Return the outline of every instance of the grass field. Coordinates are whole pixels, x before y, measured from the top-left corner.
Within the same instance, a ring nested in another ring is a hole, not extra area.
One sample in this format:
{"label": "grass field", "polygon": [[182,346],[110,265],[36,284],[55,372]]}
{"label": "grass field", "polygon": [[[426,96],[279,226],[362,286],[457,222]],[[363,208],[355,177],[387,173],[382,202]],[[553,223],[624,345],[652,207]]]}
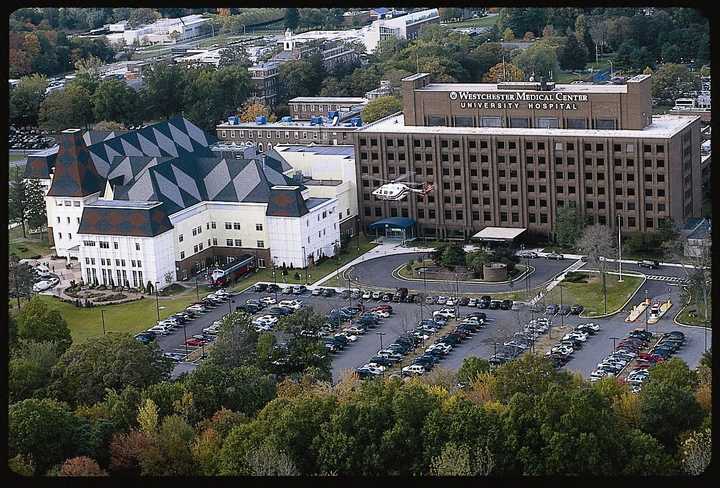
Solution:
{"label": "grass field", "polygon": [[[590,317],[605,314],[602,280],[599,273],[591,273],[587,283],[577,283],[563,282],[562,303],[567,305],[580,304],[585,308],[583,315]],[[619,284],[617,275],[607,274],[606,279],[608,298],[607,313],[612,313],[621,309],[630,296],[635,292],[642,282],[642,278],[634,276],[623,275],[623,282]],[[555,287],[545,297],[545,304],[553,303],[560,304],[560,287]]]}
{"label": "grass field", "polygon": [[[678,316],[677,321],[683,324],[687,325],[704,326],[704,319],[705,309],[703,304],[696,305],[693,301],[688,306],[687,305]],[[712,317],[711,304],[710,305],[710,309],[708,314],[709,320],[708,326],[712,326],[712,322],[711,317]]]}
{"label": "grass field", "polygon": [[15,254],[21,259],[36,255],[46,255],[50,253],[50,250],[46,232],[43,233],[43,238],[41,241],[38,234],[27,234],[29,238],[23,238],[22,233],[22,229],[18,226],[8,231],[9,245],[9,254]]}
{"label": "grass field", "polygon": [[26,155],[22,154],[16,154],[10,153],[9,156],[9,161],[12,162],[17,161],[24,160],[28,157]]}
{"label": "grass field", "polygon": [[442,24],[451,27],[490,27],[497,23],[499,16],[488,16],[480,18],[473,19],[457,22]]}

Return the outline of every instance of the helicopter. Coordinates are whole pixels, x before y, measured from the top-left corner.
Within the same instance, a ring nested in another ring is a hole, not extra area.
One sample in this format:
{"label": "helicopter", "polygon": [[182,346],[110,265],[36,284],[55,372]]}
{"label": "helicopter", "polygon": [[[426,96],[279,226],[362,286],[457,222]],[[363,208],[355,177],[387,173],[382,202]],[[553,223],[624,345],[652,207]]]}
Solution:
{"label": "helicopter", "polygon": [[[410,192],[417,193],[424,197],[429,193],[433,191],[434,187],[432,183],[420,183],[400,182],[400,178],[388,182],[372,192],[373,195],[380,200],[393,201],[398,201],[404,199]],[[416,187],[421,186],[421,188],[413,188],[414,185]]]}

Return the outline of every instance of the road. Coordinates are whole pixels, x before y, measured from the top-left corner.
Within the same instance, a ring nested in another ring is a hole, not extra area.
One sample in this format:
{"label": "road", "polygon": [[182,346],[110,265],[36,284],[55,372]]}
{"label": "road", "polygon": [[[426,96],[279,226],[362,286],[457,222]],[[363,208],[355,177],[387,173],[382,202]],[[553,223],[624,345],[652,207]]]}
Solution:
{"label": "road", "polygon": [[[360,283],[360,288],[364,284],[372,284],[377,287],[388,288],[406,287],[411,290],[424,291],[424,284],[422,280],[416,281],[399,279],[392,276],[392,271],[412,259],[418,260],[429,256],[429,250],[428,253],[399,254],[376,258],[356,264],[349,273],[344,273],[345,279],[349,275],[355,283]],[[529,283],[531,288],[535,287],[550,280],[576,261],[568,259],[558,260],[550,260],[542,258],[528,260],[535,270],[529,277]],[[489,283],[477,284],[464,283],[460,285],[460,293],[496,293],[520,290],[524,290],[526,284],[524,279],[511,284],[493,284]],[[427,292],[442,294],[454,289],[455,283],[427,281]]]}

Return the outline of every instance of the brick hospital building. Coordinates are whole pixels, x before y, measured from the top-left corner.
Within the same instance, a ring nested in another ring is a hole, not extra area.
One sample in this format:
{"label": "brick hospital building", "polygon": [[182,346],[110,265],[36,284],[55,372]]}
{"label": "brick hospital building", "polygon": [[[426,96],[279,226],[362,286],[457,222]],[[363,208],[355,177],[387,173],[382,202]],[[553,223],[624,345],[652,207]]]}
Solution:
{"label": "brick hospital building", "polygon": [[[701,214],[700,116],[652,116],[651,76],[641,74],[620,85],[560,84],[537,82],[512,82],[492,84],[459,84],[431,83],[427,73],[419,73],[403,79],[404,111],[358,129],[354,134],[360,219],[364,226],[388,217],[404,217],[414,220],[415,235],[449,238],[468,238],[487,226],[525,228],[534,233],[547,234],[553,232],[558,208],[574,204],[590,221],[615,227],[619,217],[624,232],[654,232],[660,220],[668,218],[679,224]],[[434,191],[425,198],[412,192],[402,201],[381,201],[370,193],[384,183],[401,177],[414,184],[434,183]]]}

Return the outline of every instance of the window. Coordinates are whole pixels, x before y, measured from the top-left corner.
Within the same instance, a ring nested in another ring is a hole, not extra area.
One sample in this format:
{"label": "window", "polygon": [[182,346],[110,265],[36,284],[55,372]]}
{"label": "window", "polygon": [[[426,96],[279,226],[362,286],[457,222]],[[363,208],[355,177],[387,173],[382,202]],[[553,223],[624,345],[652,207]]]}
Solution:
{"label": "window", "polygon": [[657,174],[656,176],[658,184],[664,182],[664,175],[662,174]]}
{"label": "window", "polygon": [[600,129],[613,130],[615,129],[615,120],[613,119],[597,119],[596,122],[596,129]]}
{"label": "window", "polygon": [[660,168],[664,167],[664,160],[660,159],[659,158],[656,162],[657,167]]}
{"label": "window", "polygon": [[605,202],[603,201],[599,201],[598,204],[598,209],[601,210],[605,209]]}
{"label": "window", "polygon": [[569,129],[586,129],[587,127],[587,121],[584,119],[569,118],[567,121],[566,127]]}
{"label": "window", "polygon": [[109,242],[105,241],[99,241],[99,247],[103,249],[109,249]]}
{"label": "window", "polygon": [[662,145],[656,145],[656,152],[659,153],[664,153],[664,146]]}
{"label": "window", "polygon": [[260,240],[258,240],[257,243],[257,247],[259,248],[263,248],[264,246],[264,241]]}
{"label": "window", "polygon": [[574,150],[574,143],[568,143],[566,144],[566,148],[569,152],[570,151]]}
{"label": "window", "polygon": [[[536,122],[538,128],[559,128],[559,122],[557,118],[547,117],[539,117]],[[562,150],[562,144],[557,142],[556,146],[556,150],[558,149],[557,145],[559,144],[560,146],[559,150]]]}
{"label": "window", "polygon": [[[481,117],[481,127],[502,127],[501,121],[501,117]],[[488,144],[484,141],[481,141],[481,148],[486,148]]]}
{"label": "window", "polygon": [[588,209],[592,209],[593,207],[593,201],[586,201],[586,208]]}
{"label": "window", "polygon": [[646,221],[646,227],[651,228],[653,227],[653,219],[651,218],[647,218]]}
{"label": "window", "polygon": [[446,121],[444,116],[429,115],[429,121],[428,125],[431,126],[442,126],[446,125]]}
{"label": "window", "polygon": [[627,159],[626,162],[627,167],[634,167],[634,159]]}
{"label": "window", "polygon": [[515,128],[528,128],[529,126],[529,119],[524,117],[511,117],[510,120],[510,127]]}
{"label": "window", "polygon": [[504,149],[504,141],[498,141],[497,144],[497,148],[500,149]]}
{"label": "window", "polygon": [[602,144],[596,144],[596,151],[603,151],[604,147],[604,145]]}
{"label": "window", "polygon": [[665,195],[665,190],[663,189],[658,189],[657,192],[657,196],[660,197],[664,197]]}
{"label": "window", "polygon": [[184,237],[183,234],[179,234],[179,237],[178,235],[179,242],[183,242]]}
{"label": "window", "polygon": [[541,213],[540,216],[540,223],[547,223],[547,214]]}
{"label": "window", "polygon": [[463,220],[463,211],[461,210],[456,210],[456,220]]}
{"label": "window", "polygon": [[263,229],[263,224],[256,224],[256,231],[262,231]]}
{"label": "window", "polygon": [[613,151],[616,152],[620,152],[621,150],[621,145],[619,144],[614,144],[613,147]]}
{"label": "window", "polygon": [[240,230],[241,228],[241,224],[239,222],[235,222],[234,224],[233,222],[233,229],[236,230]]}
{"label": "window", "polygon": [[227,230],[231,230],[232,228],[232,223],[228,222],[225,222],[225,229]]}
{"label": "window", "polygon": [[64,201],[64,205],[66,206],[70,206],[72,205],[71,201]]}
{"label": "window", "polygon": [[543,151],[545,147],[544,142],[538,142],[537,144],[537,148],[539,151]]}
{"label": "window", "polygon": [[198,252],[198,246],[196,245],[194,245],[193,249],[195,254],[196,253]]}
{"label": "window", "polygon": [[626,145],[626,151],[627,153],[631,153],[634,152],[635,149],[634,144],[629,143],[627,144]]}
{"label": "window", "polygon": [[235,239],[234,241],[234,245],[237,247],[242,247],[242,240],[240,239]]}
{"label": "window", "polygon": [[57,223],[60,223],[60,217],[58,217],[60,216],[56,217],[57,221]]}

